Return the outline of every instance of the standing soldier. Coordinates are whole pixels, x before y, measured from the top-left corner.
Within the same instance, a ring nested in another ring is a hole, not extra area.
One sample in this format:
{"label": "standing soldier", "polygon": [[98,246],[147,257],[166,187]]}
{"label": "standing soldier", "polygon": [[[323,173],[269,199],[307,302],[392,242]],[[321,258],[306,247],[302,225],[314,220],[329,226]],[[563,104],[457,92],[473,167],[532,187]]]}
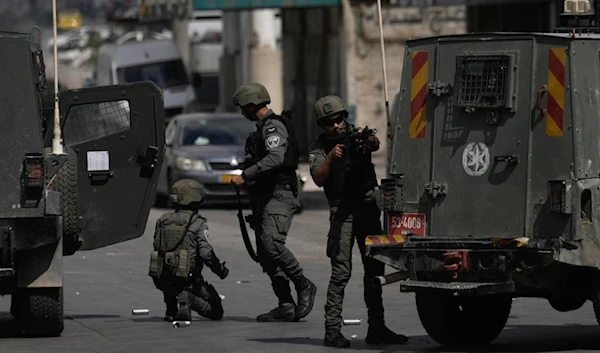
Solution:
{"label": "standing soldier", "polygon": [[[296,172],[298,164],[298,149],[292,121],[288,118],[277,115],[266,105],[270,103],[270,97],[265,87],[258,83],[249,83],[240,87],[233,95],[233,104],[240,107],[244,116],[251,121],[256,121],[257,129],[247,141],[246,149],[253,161],[245,166],[242,174],[233,178],[232,183],[239,186],[247,182],[251,183],[254,202],[255,231],[257,235],[257,251],[263,271],[270,277],[274,292],[278,299],[278,307],[257,317],[258,322],[287,321],[296,321],[308,315],[313,308],[316,286],[304,276],[302,268],[290,250],[285,246],[286,238],[292,222],[294,214],[300,205],[298,198],[298,184]],[[290,290],[289,279],[293,282],[296,288],[298,305],[295,304]]]}
{"label": "standing soldier", "polygon": [[368,333],[365,340],[369,344],[405,344],[409,339],[405,336],[396,334],[385,326],[382,299],[382,289],[374,287],[371,283],[372,277],[384,275],[384,264],[365,256],[365,239],[367,235],[381,234],[380,210],[376,203],[375,190],[377,183],[374,167],[371,161],[371,152],[379,150],[379,140],[373,135],[366,140],[360,142],[360,149],[350,151],[352,142],[343,142],[344,135],[354,130],[345,120],[349,114],[340,96],[328,95],[318,100],[314,105],[317,124],[326,130],[309,148],[309,160],[311,175],[316,185],[323,187],[330,206],[330,228],[328,236],[326,253],[331,261],[332,270],[325,308],[325,346],[350,347],[350,342],[340,333],[342,322],[342,309],[344,290],[351,276],[351,256],[355,237],[358,244],[364,269],[364,297],[368,311]]}
{"label": "standing soldier", "polygon": [[152,253],[149,274],[153,279],[156,287],[163,292],[164,300],[167,308],[164,321],[191,321],[191,310],[195,311],[200,315],[215,320],[220,320],[223,316],[223,309],[221,299],[213,286],[204,280],[201,272],[205,263],[221,279],[227,278],[229,271],[225,266],[225,262],[221,263],[215,254],[209,240],[209,232],[206,219],[202,217],[197,213],[204,194],[203,188],[198,182],[188,179],[183,179],[176,182],[172,187],[170,197],[176,208],[174,212],[164,214],[157,220],[154,238],[154,249]]}

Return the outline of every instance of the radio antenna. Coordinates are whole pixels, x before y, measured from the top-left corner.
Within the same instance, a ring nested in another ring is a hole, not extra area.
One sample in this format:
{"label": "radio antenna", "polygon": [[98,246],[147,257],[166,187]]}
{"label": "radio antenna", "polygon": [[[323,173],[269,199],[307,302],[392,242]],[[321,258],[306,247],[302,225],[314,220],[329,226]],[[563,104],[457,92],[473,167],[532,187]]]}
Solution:
{"label": "radio antenna", "polygon": [[[379,28],[380,44],[382,64],[383,78],[386,117],[387,131],[386,136],[387,134],[388,143],[391,143],[390,139],[391,135],[390,127],[391,121],[389,107],[388,91],[386,66],[385,51],[383,31],[382,16],[382,9],[381,0],[377,0],[377,1]],[[389,175],[389,163],[386,163],[387,167],[385,168],[388,169],[385,174]]]}
{"label": "radio antenna", "polygon": [[53,39],[54,59],[53,57],[54,65],[54,125],[52,147],[52,153],[56,155],[60,155],[64,154],[61,136],[60,116],[59,105],[58,78],[58,69],[57,46],[57,11],[56,0],[53,0]]}

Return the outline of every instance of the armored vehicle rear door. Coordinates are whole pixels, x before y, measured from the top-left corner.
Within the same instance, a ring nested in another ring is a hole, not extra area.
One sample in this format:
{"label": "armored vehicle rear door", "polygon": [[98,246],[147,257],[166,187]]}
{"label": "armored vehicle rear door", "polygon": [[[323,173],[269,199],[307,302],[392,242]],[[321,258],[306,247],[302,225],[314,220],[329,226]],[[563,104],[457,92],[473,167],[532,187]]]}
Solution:
{"label": "armored vehicle rear door", "polygon": [[[530,35],[517,38],[505,39],[492,37],[485,40],[461,39],[448,39],[439,41],[434,80],[441,86],[448,83],[450,88],[447,94],[433,95],[431,102],[437,103],[431,129],[432,150],[430,184],[425,189],[431,202],[429,226],[431,236],[463,236],[486,237],[518,236],[524,233],[526,220],[528,145],[531,117],[531,76],[533,39]],[[433,197],[438,185],[446,185],[446,193]]]}
{"label": "armored vehicle rear door", "polygon": [[145,229],[161,166],[164,146],[164,107],[162,95],[159,88],[149,81],[115,86],[95,87],[62,92],[60,101],[61,115],[65,117],[63,124],[63,138],[65,145],[76,152],[78,167],[78,213],[80,217],[81,237],[83,241],[81,250],[95,249],[141,236]]}

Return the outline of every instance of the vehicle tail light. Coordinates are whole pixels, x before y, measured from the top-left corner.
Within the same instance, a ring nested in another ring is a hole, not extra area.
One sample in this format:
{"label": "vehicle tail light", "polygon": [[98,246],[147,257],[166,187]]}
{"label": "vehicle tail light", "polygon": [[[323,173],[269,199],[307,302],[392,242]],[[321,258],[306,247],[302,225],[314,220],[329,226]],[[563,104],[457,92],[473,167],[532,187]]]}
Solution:
{"label": "vehicle tail light", "polygon": [[21,189],[22,191],[21,206],[24,208],[34,208],[38,206],[43,194],[45,173],[44,172],[44,166],[45,160],[43,154],[27,154],[24,162],[22,176],[22,185]]}
{"label": "vehicle tail light", "polygon": [[391,178],[389,179],[382,179],[381,182],[380,190],[382,209],[385,211],[404,211],[404,200],[403,185],[401,179],[395,178]]}
{"label": "vehicle tail light", "polygon": [[564,180],[559,180],[557,181],[548,181],[548,186],[547,190],[548,194],[548,198],[551,212],[554,213],[571,214],[572,209],[571,204],[571,190],[572,186],[570,181]]}

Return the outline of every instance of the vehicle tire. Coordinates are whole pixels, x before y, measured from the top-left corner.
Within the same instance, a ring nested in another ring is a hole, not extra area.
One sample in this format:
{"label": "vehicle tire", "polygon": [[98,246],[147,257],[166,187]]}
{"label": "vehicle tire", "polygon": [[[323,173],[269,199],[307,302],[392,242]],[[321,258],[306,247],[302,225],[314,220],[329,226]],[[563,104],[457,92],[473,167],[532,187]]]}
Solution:
{"label": "vehicle tire", "polygon": [[430,337],[441,345],[450,346],[483,345],[490,343],[501,333],[508,319],[512,304],[511,296],[496,295],[457,297],[446,294],[440,294],[424,291],[416,293],[416,304],[419,317],[424,328]]}
{"label": "vehicle tire", "polygon": [[587,298],[583,296],[577,297],[579,296],[561,296],[555,297],[548,298],[548,302],[554,309],[560,312],[565,312],[577,310],[581,308],[587,301]]}
{"label": "vehicle tire", "polygon": [[22,289],[19,294],[20,313],[23,332],[30,337],[51,337],[60,336],[64,328],[63,288],[32,288]]}
{"label": "vehicle tire", "polygon": [[63,235],[63,255],[66,256],[72,255],[80,248],[82,243],[80,238],[79,217],[77,204],[78,194],[78,189],[77,156],[72,148],[67,147],[68,158],[64,165],[59,169],[50,186],[50,189],[61,192],[61,206]]}

